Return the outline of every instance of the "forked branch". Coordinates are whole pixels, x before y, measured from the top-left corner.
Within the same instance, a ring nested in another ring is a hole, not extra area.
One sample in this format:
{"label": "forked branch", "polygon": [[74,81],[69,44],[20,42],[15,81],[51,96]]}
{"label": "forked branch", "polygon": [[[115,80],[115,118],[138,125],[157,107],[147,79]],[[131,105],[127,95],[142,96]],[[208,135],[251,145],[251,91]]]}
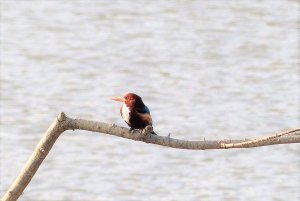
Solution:
{"label": "forked branch", "polygon": [[152,127],[146,127],[143,131],[137,130],[131,132],[126,128],[111,124],[81,119],[74,119],[67,117],[64,113],[60,113],[59,115],[50,126],[38,144],[30,157],[14,182],[7,191],[2,199],[4,201],[13,201],[17,200],[31,180],[34,175],[56,141],[60,134],[67,130],[73,130],[78,129],[108,134],[137,141],[142,141],[148,143],[169,147],[183,149],[203,150],[210,149],[247,148],[279,144],[300,143],[300,128],[282,132],[274,135],[252,140],[247,139],[243,140],[220,140],[222,141],[214,140],[191,141],[175,139],[168,136],[160,136],[151,134]]}

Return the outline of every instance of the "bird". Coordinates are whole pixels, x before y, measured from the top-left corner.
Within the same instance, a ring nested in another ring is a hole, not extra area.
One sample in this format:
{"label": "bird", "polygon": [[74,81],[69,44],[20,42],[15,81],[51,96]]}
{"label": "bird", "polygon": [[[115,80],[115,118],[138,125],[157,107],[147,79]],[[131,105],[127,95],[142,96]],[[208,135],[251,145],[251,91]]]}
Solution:
{"label": "bird", "polygon": [[[145,105],[140,96],[134,93],[129,92],[124,95],[125,96],[119,97],[112,97],[111,99],[115,101],[123,102],[123,104],[120,109],[120,112],[121,116],[130,128],[130,130],[141,129],[143,129],[149,125],[152,126],[153,122],[151,117],[149,108]],[[156,133],[155,132],[151,132],[151,133],[156,135]]]}

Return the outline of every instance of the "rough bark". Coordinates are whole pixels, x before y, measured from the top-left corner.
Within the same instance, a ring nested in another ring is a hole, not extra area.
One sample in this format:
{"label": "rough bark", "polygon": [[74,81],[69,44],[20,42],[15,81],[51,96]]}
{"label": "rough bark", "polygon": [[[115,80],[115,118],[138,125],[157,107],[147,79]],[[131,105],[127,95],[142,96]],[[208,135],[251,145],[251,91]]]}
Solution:
{"label": "rough bark", "polygon": [[34,151],[19,174],[2,199],[4,201],[12,201],[17,200],[31,180],[34,175],[56,141],[60,134],[67,130],[75,130],[75,129],[91,131],[108,134],[137,141],[142,141],[148,143],[169,147],[181,149],[191,149],[195,150],[216,149],[243,148],[247,148],[271,145],[279,144],[300,143],[300,128],[286,131],[274,135],[252,140],[248,139],[242,140],[220,140],[222,141],[214,140],[191,141],[175,139],[168,136],[161,136],[150,134],[152,127],[146,127],[143,131],[135,130],[131,132],[126,128],[111,124],[81,119],[74,119],[67,117],[64,113],[60,113],[59,115],[50,126],[36,147]]}

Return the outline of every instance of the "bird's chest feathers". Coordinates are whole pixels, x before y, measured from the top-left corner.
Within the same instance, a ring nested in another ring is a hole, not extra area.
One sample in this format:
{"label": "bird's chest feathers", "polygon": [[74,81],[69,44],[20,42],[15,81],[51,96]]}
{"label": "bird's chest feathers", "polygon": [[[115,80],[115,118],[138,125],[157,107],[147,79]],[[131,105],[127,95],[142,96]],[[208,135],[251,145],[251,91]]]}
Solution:
{"label": "bird's chest feathers", "polygon": [[121,108],[121,115],[124,120],[125,120],[125,122],[129,123],[130,115],[130,109],[125,105],[127,104],[123,104]]}

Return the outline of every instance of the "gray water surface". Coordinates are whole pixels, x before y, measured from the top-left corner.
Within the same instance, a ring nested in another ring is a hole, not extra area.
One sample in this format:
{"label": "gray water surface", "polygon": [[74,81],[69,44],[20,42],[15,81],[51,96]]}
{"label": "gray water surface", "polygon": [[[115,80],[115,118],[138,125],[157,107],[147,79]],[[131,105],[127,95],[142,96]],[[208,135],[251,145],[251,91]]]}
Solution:
{"label": "gray water surface", "polygon": [[[139,94],[151,110],[155,131],[161,135],[170,135],[175,138],[192,140],[201,139],[242,139],[262,136],[299,126],[298,105],[297,61],[299,54],[297,47],[297,16],[298,2],[293,0],[235,1],[131,1],[73,0],[25,1],[1,0],[1,7],[1,143],[0,196],[4,193],[15,178],[45,131],[59,112],[63,111],[69,116],[125,125],[119,114],[119,104],[110,100],[111,96],[121,95],[129,91]],[[297,201],[300,197],[300,176],[299,145],[279,145],[252,149],[193,151],[172,149],[85,131],[68,131],[61,136],[19,200],[91,200],[118,201],[122,200],[169,201],[173,200],[202,201],[268,200],[281,201]]]}

